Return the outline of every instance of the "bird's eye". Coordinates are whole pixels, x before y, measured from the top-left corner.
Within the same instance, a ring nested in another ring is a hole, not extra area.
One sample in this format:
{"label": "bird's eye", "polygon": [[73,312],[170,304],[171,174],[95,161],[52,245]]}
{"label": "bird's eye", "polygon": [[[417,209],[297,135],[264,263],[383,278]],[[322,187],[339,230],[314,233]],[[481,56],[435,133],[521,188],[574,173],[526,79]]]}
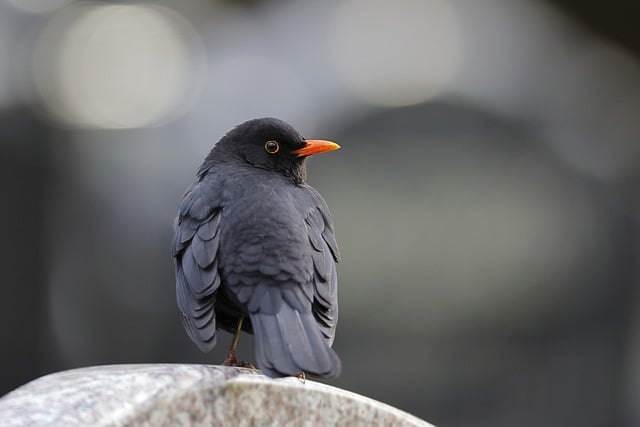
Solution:
{"label": "bird's eye", "polygon": [[280,147],[277,141],[272,140],[265,142],[265,150],[270,154],[274,154],[278,152],[280,148]]}

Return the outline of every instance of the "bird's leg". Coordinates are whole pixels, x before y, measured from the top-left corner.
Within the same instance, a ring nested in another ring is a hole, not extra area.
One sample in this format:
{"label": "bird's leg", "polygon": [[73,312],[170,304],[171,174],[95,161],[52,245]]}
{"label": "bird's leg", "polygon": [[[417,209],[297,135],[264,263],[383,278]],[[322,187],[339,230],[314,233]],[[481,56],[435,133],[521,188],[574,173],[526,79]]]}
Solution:
{"label": "bird's leg", "polygon": [[236,328],[235,334],[232,341],[229,352],[226,359],[223,363],[224,366],[240,366],[236,357],[236,348],[238,343],[241,330],[244,318],[244,316],[239,318]]}

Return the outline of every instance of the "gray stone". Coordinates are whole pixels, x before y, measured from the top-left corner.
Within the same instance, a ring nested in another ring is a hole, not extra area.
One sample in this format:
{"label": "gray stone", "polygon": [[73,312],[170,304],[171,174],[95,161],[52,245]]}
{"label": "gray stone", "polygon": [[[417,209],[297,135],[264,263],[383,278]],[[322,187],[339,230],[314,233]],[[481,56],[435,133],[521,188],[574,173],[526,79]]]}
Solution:
{"label": "gray stone", "polygon": [[426,422],[390,406],[357,394],[309,380],[303,381],[295,378],[269,379],[250,369],[202,365],[169,364],[117,365],[83,368],[51,374],[35,380],[0,398],[0,426],[104,426],[108,425],[127,426],[133,425],[150,426],[178,425],[235,426],[308,426],[325,425],[348,426],[386,426],[390,425],[431,426]]}

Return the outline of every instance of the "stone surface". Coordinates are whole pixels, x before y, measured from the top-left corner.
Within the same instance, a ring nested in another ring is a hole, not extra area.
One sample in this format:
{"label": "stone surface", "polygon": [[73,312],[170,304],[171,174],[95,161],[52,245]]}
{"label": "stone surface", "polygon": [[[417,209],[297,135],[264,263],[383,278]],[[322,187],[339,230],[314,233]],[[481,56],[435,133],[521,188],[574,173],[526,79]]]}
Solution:
{"label": "stone surface", "polygon": [[147,365],[118,365],[84,368],[56,373],[35,380],[0,398],[0,426],[83,426],[132,425],[155,426],[171,425],[244,426],[258,425],[297,426],[330,425],[343,426],[385,426],[389,425],[426,426],[430,424],[402,411],[360,395],[309,380],[304,382],[295,378],[269,379],[250,369],[202,365],[166,364]]}

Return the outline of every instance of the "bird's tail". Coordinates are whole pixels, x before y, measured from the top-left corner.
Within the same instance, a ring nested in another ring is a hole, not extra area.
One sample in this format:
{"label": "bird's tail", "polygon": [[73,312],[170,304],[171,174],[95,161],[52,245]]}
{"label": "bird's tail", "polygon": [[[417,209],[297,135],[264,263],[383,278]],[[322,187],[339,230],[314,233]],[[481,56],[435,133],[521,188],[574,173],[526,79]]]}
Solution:
{"label": "bird's tail", "polygon": [[265,375],[272,377],[292,376],[304,373],[312,376],[325,378],[339,376],[341,369],[341,362],[325,337],[321,333],[316,320],[311,312],[303,313],[296,310],[286,304],[282,304],[281,310],[273,315],[259,312],[250,314],[256,345],[256,358],[258,366]]}

